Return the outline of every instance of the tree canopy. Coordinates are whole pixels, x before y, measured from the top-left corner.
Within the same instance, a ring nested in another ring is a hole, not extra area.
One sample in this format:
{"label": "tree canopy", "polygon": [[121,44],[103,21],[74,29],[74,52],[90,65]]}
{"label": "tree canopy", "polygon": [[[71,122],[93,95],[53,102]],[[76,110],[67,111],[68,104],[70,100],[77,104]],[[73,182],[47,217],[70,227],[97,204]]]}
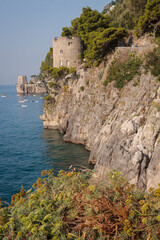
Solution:
{"label": "tree canopy", "polygon": [[71,21],[71,26],[69,27],[63,27],[61,36],[65,36],[69,37],[74,36],[80,36],[81,38],[83,47],[82,52],[82,57],[86,59],[89,64],[92,62],[96,61],[100,62],[105,54],[113,47],[115,47],[115,43],[120,39],[124,37],[128,33],[123,29],[118,29],[109,27],[111,23],[109,15],[100,13],[96,10],[93,10],[89,7],[82,9],[82,13],[79,18],[76,18]]}
{"label": "tree canopy", "polygon": [[41,72],[48,72],[51,67],[53,67],[53,48],[50,48],[50,49],[45,58],[45,61],[42,61],[41,66],[40,68]]}
{"label": "tree canopy", "polygon": [[109,51],[116,47],[118,44],[119,39],[124,38],[122,37],[127,36],[127,31],[123,28],[115,28],[111,27],[106,29],[100,33],[98,32],[93,32],[90,36],[88,48],[85,54],[86,59],[89,65],[93,63],[96,59],[97,64],[98,63],[102,62],[101,61]]}
{"label": "tree canopy", "polygon": [[158,37],[160,34],[160,0],[148,0],[146,5],[145,8],[144,14],[141,16],[140,16],[138,24],[136,28],[136,32],[137,36],[140,36],[147,32],[154,32]]}
{"label": "tree canopy", "polygon": [[113,9],[110,13],[111,21],[111,25],[115,27],[122,27],[128,29],[133,29],[137,23],[139,18],[144,12],[146,3],[147,3],[147,0],[120,0],[116,1],[115,5]]}

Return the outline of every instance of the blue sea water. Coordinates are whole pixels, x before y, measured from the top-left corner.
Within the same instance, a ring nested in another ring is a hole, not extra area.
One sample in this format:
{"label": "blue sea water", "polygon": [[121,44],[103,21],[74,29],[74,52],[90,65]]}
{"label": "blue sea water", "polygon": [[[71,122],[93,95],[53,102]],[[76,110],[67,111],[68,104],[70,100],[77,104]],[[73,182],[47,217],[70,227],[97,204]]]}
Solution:
{"label": "blue sea water", "polygon": [[[41,95],[35,95],[17,96],[16,90],[16,86],[0,86],[0,198],[4,201],[10,203],[11,197],[15,193],[19,192],[22,186],[27,190],[31,188],[34,183],[40,175],[42,170],[47,170],[52,169],[56,175],[60,169],[67,170],[70,165],[76,165],[90,167],[88,163],[89,152],[83,146],[64,142],[62,134],[57,130],[51,130],[43,129],[43,124],[39,117],[43,111],[43,105],[44,101]],[[29,100],[23,103],[19,103],[24,99]],[[6,97],[1,96],[2,93],[6,93]],[[22,105],[27,105],[26,107],[22,107]]]}

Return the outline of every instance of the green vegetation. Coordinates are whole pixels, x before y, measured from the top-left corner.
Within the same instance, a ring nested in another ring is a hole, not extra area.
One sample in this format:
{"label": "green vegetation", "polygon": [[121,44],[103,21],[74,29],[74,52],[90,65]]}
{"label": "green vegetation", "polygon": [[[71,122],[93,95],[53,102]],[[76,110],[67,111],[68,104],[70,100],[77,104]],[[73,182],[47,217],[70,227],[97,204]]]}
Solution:
{"label": "green vegetation", "polygon": [[121,39],[125,36],[127,36],[127,32],[125,29],[121,28],[108,28],[101,32],[94,32],[91,34],[90,35],[90,40],[87,51],[85,53],[85,58],[87,62],[87,65],[90,66],[94,63],[100,63],[107,53],[108,53],[118,45],[119,38],[120,39]]}
{"label": "green vegetation", "polygon": [[160,232],[160,210],[159,206],[160,198],[160,187],[157,189],[151,189],[149,193],[143,193],[134,190],[134,186],[129,185],[127,181],[118,172],[114,171],[108,175],[106,182],[100,183],[90,183],[89,179],[92,173],[87,171],[82,173],[72,171],[68,172],[60,171],[58,177],[54,176],[51,170],[49,171],[42,171],[42,177],[38,179],[36,183],[32,186],[33,188],[26,192],[23,187],[19,193],[13,195],[11,205],[7,207],[0,208],[0,238],[4,240],[10,239],[19,240],[50,240],[64,240],[70,239],[83,240],[87,239],[98,240],[112,239],[129,240],[158,239]]}
{"label": "green vegetation", "polygon": [[53,48],[50,48],[50,50],[47,54],[46,59],[45,57],[45,61],[42,61],[41,66],[41,72],[39,76],[40,79],[44,79],[46,75],[47,76],[50,76],[51,78],[58,79],[64,77],[69,74],[71,73],[75,74],[75,69],[73,67],[69,68],[65,67],[67,66],[62,66],[58,68],[53,67]]}
{"label": "green vegetation", "polygon": [[126,83],[127,82],[131,81],[136,74],[140,74],[140,66],[141,66],[143,62],[141,58],[139,56],[130,54],[127,59],[124,60],[126,61],[120,62],[122,61],[118,58],[113,61],[108,70],[108,72],[107,79],[103,82],[104,86],[105,86],[110,82],[115,81],[115,86],[118,88],[122,88]]}
{"label": "green vegetation", "polygon": [[151,52],[147,54],[146,58],[146,62],[145,66],[146,70],[151,70],[151,74],[156,77],[158,77],[159,81],[160,79],[160,43],[157,48],[156,48]]}
{"label": "green vegetation", "polygon": [[139,19],[139,17],[143,15],[146,3],[147,3],[147,0],[117,0],[119,1],[115,1],[115,6],[111,12],[110,13],[111,21],[111,25],[115,27],[119,27],[127,29],[133,29],[136,25]]}
{"label": "green vegetation", "polygon": [[60,89],[62,87],[54,82],[49,82],[48,85],[50,88],[55,88]]}
{"label": "green vegetation", "polygon": [[155,36],[160,36],[160,0],[148,0],[146,5],[145,6],[145,11],[143,15],[141,16],[140,16],[137,27],[135,28],[137,36],[141,37],[140,36],[147,32],[153,32]]}
{"label": "green vegetation", "polygon": [[82,91],[83,92],[85,88],[86,87],[82,86],[80,87],[80,91]]}
{"label": "green vegetation", "polygon": [[50,48],[50,49],[45,58],[45,61],[42,61],[40,69],[41,70],[41,74],[44,73],[42,74],[47,73],[49,73],[51,67],[53,67],[53,48]]}
{"label": "green vegetation", "polygon": [[91,10],[91,8],[87,7],[88,8],[83,8],[82,13],[79,18],[75,18],[71,23],[71,27],[66,27],[62,29],[62,33],[61,36],[66,36],[70,37],[75,36],[80,36],[83,44],[82,57],[83,58],[85,58],[87,62],[87,66],[90,66],[92,63],[96,61],[97,65],[102,61],[104,56],[113,49],[118,44],[118,40],[122,39],[123,37],[127,36],[127,31],[124,29],[119,29],[110,27],[110,17],[101,13],[100,13],[96,10]]}
{"label": "green vegetation", "polygon": [[103,68],[99,73],[99,80],[101,80],[103,78],[104,70]]}
{"label": "green vegetation", "polygon": [[52,96],[48,95],[45,97],[44,98],[45,102],[44,103],[44,107],[48,107],[47,106],[55,103],[55,100]]}
{"label": "green vegetation", "polygon": [[54,67],[50,68],[50,75],[53,77],[51,78],[59,79],[57,78],[62,78],[69,74],[75,74],[75,69],[73,67],[69,68],[65,66],[60,66],[62,67],[56,68]]}

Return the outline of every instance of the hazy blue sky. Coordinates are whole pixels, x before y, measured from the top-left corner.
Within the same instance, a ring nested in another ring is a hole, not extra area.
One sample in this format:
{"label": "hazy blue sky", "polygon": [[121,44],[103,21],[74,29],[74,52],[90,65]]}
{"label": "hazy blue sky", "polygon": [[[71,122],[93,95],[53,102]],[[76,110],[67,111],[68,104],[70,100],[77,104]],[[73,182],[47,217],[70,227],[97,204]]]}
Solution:
{"label": "hazy blue sky", "polygon": [[27,75],[27,79],[29,80],[31,75],[39,73],[41,62],[45,57],[49,49],[52,45],[52,39],[61,35],[62,26],[70,26],[71,20],[77,17],[79,17],[82,12],[82,8],[88,6],[101,12],[106,4],[110,2],[110,0],[0,0],[0,85],[16,84],[17,82],[18,75]]}

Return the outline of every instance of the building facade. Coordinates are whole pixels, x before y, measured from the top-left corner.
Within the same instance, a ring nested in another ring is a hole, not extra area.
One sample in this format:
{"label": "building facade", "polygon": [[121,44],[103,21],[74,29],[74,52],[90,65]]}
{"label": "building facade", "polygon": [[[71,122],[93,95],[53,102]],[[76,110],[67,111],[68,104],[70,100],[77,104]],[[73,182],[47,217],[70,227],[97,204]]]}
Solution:
{"label": "building facade", "polygon": [[61,37],[59,38],[54,38],[53,41],[53,67],[57,67],[58,68],[61,66],[71,67],[78,68],[81,64],[81,38],[79,37],[74,37],[70,38],[66,37]]}

